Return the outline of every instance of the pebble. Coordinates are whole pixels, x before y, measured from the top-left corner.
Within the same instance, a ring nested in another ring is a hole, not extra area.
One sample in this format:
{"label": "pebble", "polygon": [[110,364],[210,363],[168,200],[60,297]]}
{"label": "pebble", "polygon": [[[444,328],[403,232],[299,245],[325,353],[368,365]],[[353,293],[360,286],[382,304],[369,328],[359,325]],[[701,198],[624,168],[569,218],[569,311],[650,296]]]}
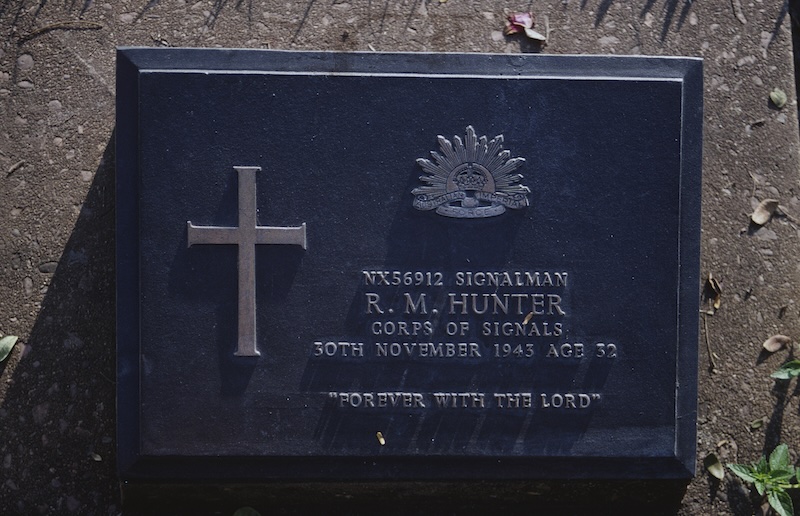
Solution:
{"label": "pebble", "polygon": [[135,13],[124,13],[119,16],[120,21],[127,24],[130,24],[134,22],[136,17]]}
{"label": "pebble", "polygon": [[48,104],[48,108],[49,108],[51,112],[56,112],[61,110],[62,108],[62,103],[58,100],[51,100]]}
{"label": "pebble", "polygon": [[23,54],[18,57],[17,61],[17,65],[20,70],[28,70],[33,68],[34,64],[34,60],[30,54]]}
{"label": "pebble", "polygon": [[757,59],[754,55],[749,55],[739,59],[737,62],[737,66],[741,67],[741,66],[755,63]]}
{"label": "pebble", "polygon": [[93,174],[91,171],[86,170],[82,170],[81,169],[80,174],[82,181],[86,182],[90,182],[92,180]]}
{"label": "pebble", "polygon": [[29,295],[33,293],[33,283],[32,278],[26,276],[23,280],[23,285],[25,294]]}
{"label": "pebble", "polygon": [[34,87],[34,85],[31,81],[23,80],[24,81],[19,81],[17,84],[18,87],[25,89],[30,89]]}
{"label": "pebble", "polygon": [[778,236],[776,232],[772,230],[765,227],[762,227],[752,234],[759,240],[766,241],[777,240]]}
{"label": "pebble", "polygon": [[620,42],[619,38],[618,38],[614,36],[605,36],[598,39],[598,45],[602,47],[605,46],[610,46],[618,44]]}
{"label": "pebble", "polygon": [[35,406],[32,410],[32,414],[34,422],[41,425],[45,422],[49,408],[49,402],[45,402]]}
{"label": "pebble", "polygon": [[68,337],[64,340],[63,345],[65,349],[78,349],[82,347],[84,343],[78,336],[73,333],[68,333]]}
{"label": "pebble", "polygon": [[69,512],[75,512],[79,510],[81,506],[81,504],[79,500],[72,496],[68,496],[66,500],[66,505]]}
{"label": "pebble", "polygon": [[44,262],[39,265],[38,268],[40,272],[45,273],[51,274],[55,272],[58,264],[54,261],[47,261],[49,262]]}
{"label": "pebble", "polygon": [[491,35],[491,39],[496,42],[502,41],[503,39],[503,33],[500,31],[492,31]]}

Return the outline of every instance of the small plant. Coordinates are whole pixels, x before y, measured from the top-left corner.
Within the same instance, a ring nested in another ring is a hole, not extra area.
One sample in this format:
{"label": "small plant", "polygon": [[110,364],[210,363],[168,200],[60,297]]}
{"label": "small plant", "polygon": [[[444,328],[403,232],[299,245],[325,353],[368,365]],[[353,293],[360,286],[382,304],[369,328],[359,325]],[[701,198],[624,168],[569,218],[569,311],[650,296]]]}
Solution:
{"label": "small plant", "polygon": [[780,444],[771,453],[768,460],[763,455],[759,462],[750,465],[738,464],[727,464],[728,468],[740,478],[754,485],[759,495],[765,496],[770,506],[781,516],[792,516],[794,513],[792,500],[786,489],[800,488],[800,470],[790,463],[789,453],[787,444]]}
{"label": "small plant", "polygon": [[784,364],[778,369],[770,375],[773,378],[783,380],[789,380],[796,377],[800,376],[800,360],[794,359]]}

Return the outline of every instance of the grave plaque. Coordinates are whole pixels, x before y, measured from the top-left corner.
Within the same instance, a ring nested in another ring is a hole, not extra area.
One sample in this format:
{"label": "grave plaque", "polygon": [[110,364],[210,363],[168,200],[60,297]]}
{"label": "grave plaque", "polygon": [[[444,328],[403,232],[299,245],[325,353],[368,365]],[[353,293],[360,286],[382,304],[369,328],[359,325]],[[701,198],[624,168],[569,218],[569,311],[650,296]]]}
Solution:
{"label": "grave plaque", "polygon": [[128,48],[118,51],[117,154],[118,422],[120,475],[125,480],[212,480],[223,481],[311,480],[685,478],[695,473],[695,438],[702,112],[702,61],[680,58],[449,54],[401,54]]}

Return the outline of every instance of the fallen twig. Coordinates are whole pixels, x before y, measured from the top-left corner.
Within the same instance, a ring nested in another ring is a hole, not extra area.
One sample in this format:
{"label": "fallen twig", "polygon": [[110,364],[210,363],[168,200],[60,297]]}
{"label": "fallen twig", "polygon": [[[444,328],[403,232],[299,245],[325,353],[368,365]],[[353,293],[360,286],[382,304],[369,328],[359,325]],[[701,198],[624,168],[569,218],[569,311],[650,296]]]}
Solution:
{"label": "fallen twig", "polygon": [[41,35],[54,30],[99,30],[105,28],[102,24],[90,21],[76,20],[71,21],[62,21],[47,25],[43,27],[39,28],[20,38],[19,43],[21,44]]}
{"label": "fallen twig", "polygon": [[14,164],[9,168],[7,173],[7,177],[11,176],[14,172],[21,168],[26,164],[26,160],[20,160]]}
{"label": "fallen twig", "polygon": [[716,365],[711,347],[710,342],[708,331],[707,320],[707,316],[705,313],[702,315],[703,319],[703,329],[710,365],[709,369],[711,373],[716,373]]}
{"label": "fallen twig", "polygon": [[735,16],[742,24],[746,24],[747,20],[744,15],[742,9],[741,0],[731,0],[732,6]]}
{"label": "fallen twig", "polygon": [[757,185],[756,177],[749,171],[748,170],[748,174],[752,180],[752,184],[751,197],[755,197],[755,193]]}

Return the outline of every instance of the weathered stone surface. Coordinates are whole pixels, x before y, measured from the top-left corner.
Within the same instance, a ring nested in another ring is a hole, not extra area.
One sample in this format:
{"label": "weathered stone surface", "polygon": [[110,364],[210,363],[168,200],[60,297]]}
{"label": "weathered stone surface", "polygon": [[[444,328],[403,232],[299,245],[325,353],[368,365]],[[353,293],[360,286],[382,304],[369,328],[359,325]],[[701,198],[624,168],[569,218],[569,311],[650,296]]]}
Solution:
{"label": "weathered stone surface", "polygon": [[[117,148],[118,451],[123,479],[162,478],[166,466],[179,478],[195,478],[205,465],[208,477],[226,481],[226,466],[254,480],[280,477],[289,467],[296,478],[321,478],[319,469],[302,467],[309,458],[337,458],[325,480],[453,478],[688,478],[694,473],[699,255],[702,66],[699,60],[524,55],[329,53],[229,50],[122,49],[119,54]],[[444,128],[462,135],[440,136],[438,152],[426,150]],[[164,455],[193,459],[191,469],[165,459]],[[436,69],[436,79],[407,72]],[[648,116],[640,116],[638,104],[652,102]],[[241,463],[241,455],[255,458],[253,470]],[[373,457],[365,469],[353,455]],[[232,167],[242,161],[264,167]]]}

